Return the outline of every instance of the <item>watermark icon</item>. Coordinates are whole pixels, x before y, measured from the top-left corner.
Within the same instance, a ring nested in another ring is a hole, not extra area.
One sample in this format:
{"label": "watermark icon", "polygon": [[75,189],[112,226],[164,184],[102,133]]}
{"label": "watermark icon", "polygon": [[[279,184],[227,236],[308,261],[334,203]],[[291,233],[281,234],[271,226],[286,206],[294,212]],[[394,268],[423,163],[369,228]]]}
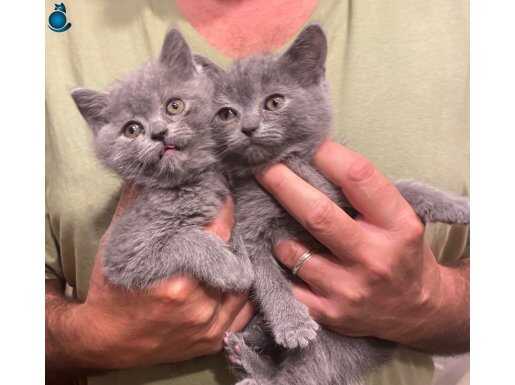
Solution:
{"label": "watermark icon", "polygon": [[69,22],[67,22],[66,9],[64,2],[60,4],[54,4],[54,11],[49,15],[48,24],[49,29],[55,32],[63,32],[68,30],[73,25]]}

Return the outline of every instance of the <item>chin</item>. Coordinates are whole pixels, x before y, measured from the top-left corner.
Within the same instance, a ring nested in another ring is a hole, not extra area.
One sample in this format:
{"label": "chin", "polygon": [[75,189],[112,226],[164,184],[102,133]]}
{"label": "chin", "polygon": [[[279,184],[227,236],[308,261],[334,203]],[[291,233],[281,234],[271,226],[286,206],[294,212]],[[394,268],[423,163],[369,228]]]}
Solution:
{"label": "chin", "polygon": [[181,173],[176,161],[172,159],[167,159],[163,163],[164,159],[161,159],[145,169],[145,172],[132,178],[128,177],[131,179],[137,184],[153,188],[167,188],[172,187],[180,183],[181,177]]}
{"label": "chin", "polygon": [[165,174],[173,174],[178,167],[180,163],[180,162],[176,154],[168,154],[163,156],[160,160],[158,166],[157,164],[158,172]]}
{"label": "chin", "polygon": [[161,179],[165,184],[170,185],[176,185],[182,183],[185,177],[187,177],[188,171],[188,164],[182,160],[180,156],[174,156],[166,159],[162,159],[157,176],[157,179]]}
{"label": "chin", "polygon": [[270,162],[274,157],[272,153],[265,148],[254,146],[250,146],[245,152],[242,157],[243,157],[248,165],[253,166],[258,166]]}

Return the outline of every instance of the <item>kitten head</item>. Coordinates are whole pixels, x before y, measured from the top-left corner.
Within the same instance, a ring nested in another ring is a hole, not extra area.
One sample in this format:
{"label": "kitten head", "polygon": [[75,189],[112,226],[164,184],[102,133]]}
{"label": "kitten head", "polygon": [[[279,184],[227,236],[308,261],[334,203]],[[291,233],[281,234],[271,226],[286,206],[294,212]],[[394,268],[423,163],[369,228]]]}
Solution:
{"label": "kitten head", "polygon": [[325,79],[325,64],[327,49],[326,38],[320,26],[312,25],[302,31],[290,48],[283,55],[271,56],[260,56],[237,61],[225,76],[224,87],[217,93],[215,102],[218,106],[218,110],[211,124],[213,135],[225,162],[228,166],[241,172],[278,162],[292,155],[309,159],[323,139],[327,136],[330,125],[331,114]]}
{"label": "kitten head", "polygon": [[105,91],[101,92],[80,88],[73,91],[72,96],[80,112],[94,133],[94,146],[97,154],[104,164],[115,171],[124,179],[139,184],[161,187],[170,187],[178,185],[195,176],[215,162],[213,142],[207,134],[210,120],[215,112],[211,104],[214,91],[220,70],[205,58],[193,56],[186,42],[177,30],[171,30],[166,36],[159,58],[146,64]]}

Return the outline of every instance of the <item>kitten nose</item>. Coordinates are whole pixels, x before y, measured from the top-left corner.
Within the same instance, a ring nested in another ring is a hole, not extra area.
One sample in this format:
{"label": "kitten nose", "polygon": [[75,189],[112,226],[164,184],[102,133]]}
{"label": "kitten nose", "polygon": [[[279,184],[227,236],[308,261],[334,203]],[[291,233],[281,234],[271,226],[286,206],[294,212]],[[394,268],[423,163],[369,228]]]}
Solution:
{"label": "kitten nose", "polygon": [[156,123],[152,125],[151,130],[151,138],[155,140],[163,140],[166,135],[167,135],[168,131],[166,125],[162,124],[156,124]]}
{"label": "kitten nose", "polygon": [[258,128],[257,124],[256,126],[246,126],[242,127],[241,131],[247,136],[249,137],[253,135],[253,134]]}

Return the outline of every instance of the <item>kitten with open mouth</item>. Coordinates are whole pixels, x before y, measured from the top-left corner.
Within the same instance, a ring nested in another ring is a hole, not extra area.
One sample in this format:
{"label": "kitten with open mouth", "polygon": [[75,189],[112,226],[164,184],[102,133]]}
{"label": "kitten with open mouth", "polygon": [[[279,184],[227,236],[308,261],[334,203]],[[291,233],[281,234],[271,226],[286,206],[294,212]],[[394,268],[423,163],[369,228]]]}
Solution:
{"label": "kitten with open mouth", "polygon": [[103,266],[106,277],[111,283],[130,289],[145,289],[175,274],[188,274],[210,286],[225,291],[247,291],[254,277],[249,259],[229,247],[220,239],[204,231],[204,226],[213,220],[230,193],[215,154],[214,143],[207,131],[214,112],[211,103],[220,69],[205,58],[194,56],[179,31],[173,30],[167,34],[158,60],[150,61],[124,79],[101,92],[80,88],[73,91],[72,96],[79,110],[92,130],[96,154],[105,166],[114,171],[125,181],[140,187],[137,199],[112,226],[105,248]]}

